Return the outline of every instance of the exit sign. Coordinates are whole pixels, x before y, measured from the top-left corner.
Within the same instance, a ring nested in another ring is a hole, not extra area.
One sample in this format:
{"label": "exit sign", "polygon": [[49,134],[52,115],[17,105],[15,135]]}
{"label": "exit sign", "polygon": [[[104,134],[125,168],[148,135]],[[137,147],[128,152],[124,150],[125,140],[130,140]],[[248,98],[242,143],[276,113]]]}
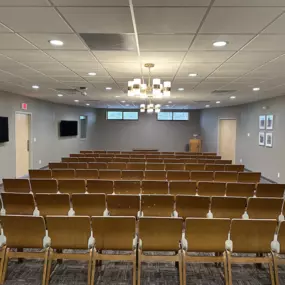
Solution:
{"label": "exit sign", "polygon": [[21,106],[22,111],[23,110],[27,110],[28,106],[27,103],[22,103]]}

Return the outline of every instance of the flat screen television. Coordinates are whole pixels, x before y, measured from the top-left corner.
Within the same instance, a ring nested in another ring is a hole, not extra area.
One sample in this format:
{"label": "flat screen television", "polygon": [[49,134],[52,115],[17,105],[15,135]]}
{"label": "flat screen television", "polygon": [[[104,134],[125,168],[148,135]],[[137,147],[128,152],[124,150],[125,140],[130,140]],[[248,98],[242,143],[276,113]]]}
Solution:
{"label": "flat screen television", "polygon": [[8,121],[8,117],[0,117],[0,143],[8,142],[9,140],[9,130]]}
{"label": "flat screen television", "polygon": [[78,122],[76,121],[61,121],[60,124],[60,137],[77,136],[78,134]]}

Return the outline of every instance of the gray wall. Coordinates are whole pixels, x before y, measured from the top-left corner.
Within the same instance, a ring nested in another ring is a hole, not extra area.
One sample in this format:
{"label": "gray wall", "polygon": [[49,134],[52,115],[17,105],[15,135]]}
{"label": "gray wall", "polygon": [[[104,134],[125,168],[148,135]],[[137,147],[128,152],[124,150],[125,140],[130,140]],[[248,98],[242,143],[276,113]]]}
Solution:
{"label": "gray wall", "polygon": [[185,151],[185,146],[194,133],[200,133],[200,111],[190,111],[189,121],[157,121],[156,114],[140,114],[138,121],[116,121],[106,120],[106,110],[97,110],[96,135],[94,139],[94,144],[97,149],[122,150],[130,150],[134,148],[157,148],[161,151]]}
{"label": "gray wall", "polygon": [[[9,132],[10,142],[0,144],[0,184],[3,177],[15,177],[16,167],[15,140],[15,111],[21,111],[21,103],[28,103],[28,112],[32,113],[32,137],[36,138],[36,142],[32,142],[32,167],[36,169],[45,166],[52,161],[59,161],[63,156],[67,156],[71,153],[78,152],[82,149],[88,149],[92,148],[93,137],[94,133],[94,127],[96,118],[94,109],[75,107],[59,104],[55,104],[47,102],[0,91],[0,116],[9,116]],[[62,120],[79,120],[79,115],[87,115],[88,119],[87,140],[80,140],[79,136],[75,138],[60,138],[58,135],[58,123]],[[41,159],[41,164],[38,163]]]}
{"label": "gray wall", "polygon": [[[217,151],[218,133],[218,122],[220,118],[237,118],[236,164],[242,162],[249,169],[253,171],[260,171],[263,176],[280,183],[285,183],[285,150],[284,146],[285,138],[285,96],[275,98],[254,103],[234,107],[206,109],[201,111],[201,131],[203,139],[203,147],[204,151]],[[262,147],[258,145],[259,123],[259,115],[274,114],[273,143],[273,148]],[[280,173],[280,178],[276,177],[278,172]],[[266,111],[262,108],[266,106]]]}

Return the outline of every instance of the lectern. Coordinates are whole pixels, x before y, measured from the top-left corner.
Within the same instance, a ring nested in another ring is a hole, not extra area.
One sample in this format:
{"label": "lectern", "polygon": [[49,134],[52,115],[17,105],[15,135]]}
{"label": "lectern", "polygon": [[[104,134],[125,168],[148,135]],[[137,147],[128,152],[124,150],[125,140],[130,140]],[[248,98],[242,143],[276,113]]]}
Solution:
{"label": "lectern", "polygon": [[202,140],[200,139],[190,139],[189,142],[189,149],[191,153],[200,153],[202,150]]}

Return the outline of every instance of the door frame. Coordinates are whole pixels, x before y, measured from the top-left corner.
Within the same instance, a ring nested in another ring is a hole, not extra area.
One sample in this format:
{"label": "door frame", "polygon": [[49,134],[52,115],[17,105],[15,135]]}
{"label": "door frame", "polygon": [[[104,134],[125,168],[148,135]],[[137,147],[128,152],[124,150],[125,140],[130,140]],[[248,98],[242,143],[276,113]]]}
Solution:
{"label": "door frame", "polygon": [[[227,117],[229,118],[225,117],[226,118],[223,117],[219,118],[218,119],[218,128],[217,143],[217,152],[219,156],[219,147],[220,141],[219,143],[220,133],[220,121],[223,120],[235,120],[236,122],[237,123],[237,119],[238,118],[233,118]],[[236,143],[235,145],[235,148],[234,159],[236,163]],[[237,135],[237,130],[238,129],[236,128],[236,133]],[[236,125],[236,126],[237,127],[237,124]]]}
{"label": "door frame", "polygon": [[[33,136],[32,129],[33,131],[32,124],[33,120],[32,119],[32,113],[30,112],[19,111],[15,111],[15,120],[14,124],[15,132],[15,165],[17,168],[16,153],[16,119],[16,115],[19,114],[29,115],[30,120],[29,125],[29,139],[30,143],[29,147],[29,168],[32,169],[33,167],[33,145],[32,140]],[[16,176],[16,167],[15,169],[15,178]]]}

